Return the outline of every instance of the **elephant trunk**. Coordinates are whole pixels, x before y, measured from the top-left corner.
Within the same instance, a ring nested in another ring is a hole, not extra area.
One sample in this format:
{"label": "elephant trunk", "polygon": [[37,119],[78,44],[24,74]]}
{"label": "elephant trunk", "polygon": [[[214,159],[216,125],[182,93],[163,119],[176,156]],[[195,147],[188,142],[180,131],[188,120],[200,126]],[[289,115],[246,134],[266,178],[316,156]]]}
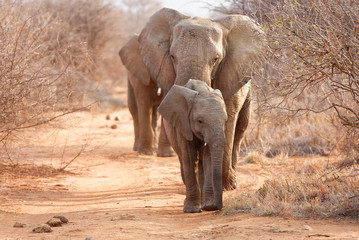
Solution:
{"label": "elephant trunk", "polygon": [[223,140],[217,141],[213,144],[209,144],[211,158],[212,176],[212,184],[214,196],[214,209],[212,210],[221,210],[223,206],[222,187],[222,166],[223,162],[224,144],[225,140],[224,139],[224,133],[223,135]]}

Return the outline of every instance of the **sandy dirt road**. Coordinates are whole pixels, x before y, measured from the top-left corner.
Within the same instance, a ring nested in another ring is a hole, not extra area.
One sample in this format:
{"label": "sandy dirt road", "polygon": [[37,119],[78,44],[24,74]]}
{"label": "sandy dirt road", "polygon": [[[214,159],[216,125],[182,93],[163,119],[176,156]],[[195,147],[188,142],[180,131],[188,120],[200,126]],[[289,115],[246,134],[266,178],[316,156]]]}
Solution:
{"label": "sandy dirt road", "polygon": [[[279,217],[259,217],[246,213],[240,213],[225,215],[221,212],[205,212],[197,214],[186,214],[182,212],[185,189],[181,181],[177,157],[165,158],[140,155],[132,151],[133,137],[131,116],[126,108],[110,112],[111,120],[106,120],[106,113],[81,112],[65,121],[60,129],[57,125],[52,128],[34,130],[26,133],[29,140],[21,146],[14,147],[10,152],[16,162],[23,164],[36,162],[36,165],[26,165],[11,170],[2,166],[0,172],[0,239],[89,239],[100,240],[121,239],[282,239],[359,239],[359,222],[355,220],[341,220],[331,219],[327,220],[295,219]],[[238,167],[237,173],[240,192],[260,186],[264,180],[275,176],[278,166],[271,168],[264,168],[258,164],[245,164]],[[33,225],[47,222],[53,215],[62,215],[68,218],[70,222],[60,227],[54,227],[51,233],[32,233]],[[56,168],[72,159],[83,148],[82,154],[67,168],[67,172],[57,173],[42,164]],[[236,191],[224,193],[225,204]],[[13,228],[16,222],[28,224],[25,228]],[[120,120],[114,121],[114,116],[118,116]],[[111,128],[115,123],[117,128]]]}

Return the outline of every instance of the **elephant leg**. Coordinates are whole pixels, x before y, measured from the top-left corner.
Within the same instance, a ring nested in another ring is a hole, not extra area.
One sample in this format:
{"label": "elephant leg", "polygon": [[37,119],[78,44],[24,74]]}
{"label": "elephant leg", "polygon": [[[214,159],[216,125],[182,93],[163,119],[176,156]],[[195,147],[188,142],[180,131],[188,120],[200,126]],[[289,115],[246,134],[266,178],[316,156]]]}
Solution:
{"label": "elephant leg", "polygon": [[185,185],[185,178],[184,173],[183,162],[182,158],[181,149],[178,143],[180,142],[178,141],[177,140],[177,132],[175,128],[163,119],[162,118],[161,130],[166,136],[169,142],[173,148],[173,150],[177,153],[180,164],[181,176],[183,182]]}
{"label": "elephant leg", "polygon": [[228,117],[225,128],[225,133],[226,143],[224,149],[223,161],[222,174],[222,182],[224,190],[232,190],[236,188],[236,179],[235,172],[232,166],[232,155],[234,144],[234,138],[237,120],[239,111],[241,106],[238,105],[238,98],[240,97],[236,94],[229,98],[225,100],[226,108]]}
{"label": "elephant leg", "polygon": [[185,175],[183,166],[183,162],[180,156],[178,156],[180,163],[181,177],[184,184],[186,184],[185,179]]}
{"label": "elephant leg", "polygon": [[143,154],[150,155],[154,153],[153,145],[154,139],[154,134],[152,125],[153,102],[151,98],[149,86],[140,85],[134,87],[137,106],[138,106],[138,111],[139,133],[139,141],[138,152]]}
{"label": "elephant leg", "polygon": [[139,126],[138,113],[136,101],[134,91],[132,86],[129,80],[128,81],[128,93],[127,95],[128,107],[133,119],[134,131],[134,139],[135,137],[133,148],[134,151],[138,151],[139,147]]}
{"label": "elephant leg", "polygon": [[240,145],[244,132],[248,125],[249,118],[250,94],[250,82],[249,82],[241,88],[238,92],[229,98],[225,100],[226,108],[228,116],[225,132],[226,144],[224,150],[223,160],[222,181],[224,190],[231,190],[236,188],[236,183],[235,166],[239,157]]}
{"label": "elephant leg", "polygon": [[200,189],[196,173],[196,165],[198,164],[197,159],[197,152],[192,143],[184,140],[183,141],[184,144],[181,144],[181,152],[183,164],[183,169],[186,186],[186,199],[185,199],[183,211],[187,213],[192,213],[201,212],[201,202]]}
{"label": "elephant leg", "polygon": [[174,152],[173,152],[167,136],[163,126],[163,120],[161,117],[161,127],[159,136],[159,140],[158,147],[157,156],[162,157],[169,157],[174,156]]}
{"label": "elephant leg", "polygon": [[152,127],[150,123],[151,123],[151,110],[146,106],[142,106],[139,110],[139,125],[141,129],[140,128],[139,137],[139,147],[138,152],[144,154],[149,155],[153,155],[154,151],[153,147],[153,143],[154,135]]}
{"label": "elephant leg", "polygon": [[240,156],[240,146],[242,142],[244,135],[245,132],[248,126],[250,117],[250,108],[251,96],[250,91],[249,91],[245,101],[239,113],[235,132],[233,149],[232,158],[232,167],[235,171],[236,165]]}

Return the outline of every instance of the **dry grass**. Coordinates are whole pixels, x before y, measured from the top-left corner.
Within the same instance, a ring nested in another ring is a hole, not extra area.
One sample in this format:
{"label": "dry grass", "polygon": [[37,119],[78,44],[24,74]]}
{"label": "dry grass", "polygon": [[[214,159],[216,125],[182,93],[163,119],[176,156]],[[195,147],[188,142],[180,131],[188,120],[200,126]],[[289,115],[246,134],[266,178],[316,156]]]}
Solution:
{"label": "dry grass", "polygon": [[279,161],[283,168],[283,172],[277,172],[258,189],[254,189],[250,192],[243,192],[239,191],[235,197],[228,200],[224,212],[226,214],[234,212],[249,212],[260,215],[325,218],[332,217],[339,218],[343,217],[358,218],[359,214],[359,145],[358,130],[347,134],[353,135],[344,140],[346,142],[341,147],[341,154],[338,161],[320,158],[307,158],[305,162],[296,160],[292,161],[288,158],[279,160],[278,157],[271,159],[265,158],[257,153],[251,153],[248,157],[247,163],[259,163],[264,168],[276,165]]}
{"label": "dry grass", "polygon": [[[312,158],[302,162],[296,161],[292,163],[287,159],[287,163],[280,161],[286,169],[297,169],[296,171],[290,170],[284,174],[273,176],[273,178],[266,181],[263,186],[256,190],[243,192],[239,191],[236,196],[228,200],[225,204],[224,214],[236,212],[250,212],[259,215],[282,216],[301,217],[324,218],[332,217],[339,218],[345,217],[354,218],[358,218],[359,214],[359,152],[358,150],[342,160],[334,162],[326,160]],[[274,163],[268,159],[264,166],[262,161],[262,167],[267,167]]]}
{"label": "dry grass", "polygon": [[45,165],[40,165],[28,164],[16,165],[0,164],[0,176],[4,177],[9,175],[15,178],[34,177],[54,177],[60,174],[62,175],[65,174],[71,174],[71,172],[65,171],[64,170],[60,171],[57,169],[51,166]]}
{"label": "dry grass", "polygon": [[241,164],[248,164],[246,163],[255,164],[260,164],[264,163],[264,159],[265,157],[261,154],[258,152],[250,152],[247,154],[246,155],[243,160],[238,163]]}
{"label": "dry grass", "polygon": [[336,120],[330,119],[331,115],[308,113],[304,115],[286,116],[286,114],[278,110],[274,110],[258,113],[256,106],[258,102],[254,102],[254,106],[251,115],[252,115],[249,127],[246,133],[243,149],[244,153],[253,152],[257,152],[271,158],[281,155],[290,156],[303,156],[307,157],[316,156],[326,156],[337,153],[339,143],[345,135],[345,131],[340,126],[340,124],[335,125]]}

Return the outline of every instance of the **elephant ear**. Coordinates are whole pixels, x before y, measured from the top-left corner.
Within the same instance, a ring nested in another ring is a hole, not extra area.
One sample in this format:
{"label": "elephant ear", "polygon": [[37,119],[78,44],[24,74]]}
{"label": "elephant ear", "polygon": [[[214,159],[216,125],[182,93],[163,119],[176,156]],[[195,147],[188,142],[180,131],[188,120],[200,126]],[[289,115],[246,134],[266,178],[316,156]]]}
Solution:
{"label": "elephant ear", "polygon": [[190,17],[185,15],[184,15],[173,9],[163,8],[157,12],[151,17],[139,36],[140,50],[142,56],[145,64],[148,68],[151,76],[157,83],[158,87],[162,88],[168,91],[174,83],[175,78],[175,74],[169,52],[171,42],[172,28],[180,21]]}
{"label": "elephant ear", "polygon": [[120,49],[119,54],[123,64],[124,64],[128,71],[134,75],[141,83],[147,86],[149,85],[150,81],[150,74],[148,69],[144,63],[141,54],[140,56],[138,37],[139,36],[135,35]]}
{"label": "elephant ear", "polygon": [[266,42],[263,31],[261,29],[256,23],[247,16],[239,15],[233,15],[216,20],[216,21],[222,25],[227,33],[225,48],[225,57],[222,62],[216,80],[215,78],[214,87],[220,89],[224,98],[227,99],[235,93],[245,84],[250,80],[254,72],[261,68],[261,66],[264,61],[265,52],[267,48]]}
{"label": "elephant ear", "polygon": [[191,141],[193,140],[193,134],[190,126],[190,122],[189,118],[190,116],[190,112],[194,104],[195,98],[198,94],[198,92],[182,86],[177,85],[173,85],[172,87],[163,100],[158,108],[159,112],[165,120],[171,124],[172,126],[180,129],[182,134],[186,140]]}

